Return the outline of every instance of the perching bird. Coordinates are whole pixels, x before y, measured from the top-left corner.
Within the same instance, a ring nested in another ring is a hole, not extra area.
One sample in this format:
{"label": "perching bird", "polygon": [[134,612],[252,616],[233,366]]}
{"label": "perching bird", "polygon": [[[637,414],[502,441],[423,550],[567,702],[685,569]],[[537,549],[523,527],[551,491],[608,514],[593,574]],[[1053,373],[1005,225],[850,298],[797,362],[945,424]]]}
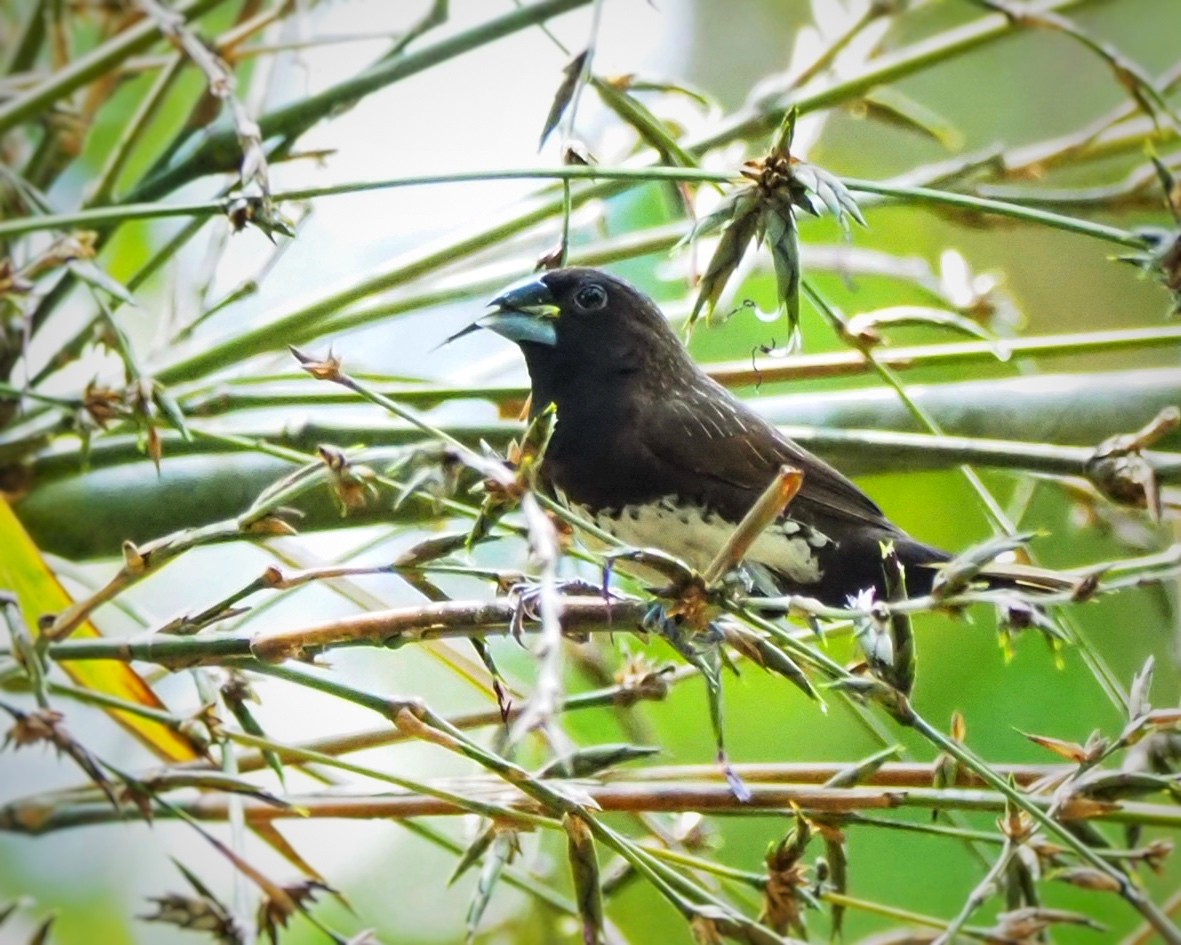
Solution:
{"label": "perching bird", "polygon": [[569,506],[627,545],[659,549],[702,571],[785,463],[803,473],[802,487],[783,514],[756,539],[743,562],[765,590],[811,596],[840,607],[869,587],[883,594],[882,542],[891,541],[905,570],[910,596],[929,591],[936,566],[950,555],[912,538],[888,520],[875,503],[832,466],[800,447],[708,376],[693,361],[653,301],[625,281],[589,267],[553,270],[492,300],[495,310],[475,323],[519,344],[531,378],[533,415],[554,403],[557,420],[541,466],[542,477]]}

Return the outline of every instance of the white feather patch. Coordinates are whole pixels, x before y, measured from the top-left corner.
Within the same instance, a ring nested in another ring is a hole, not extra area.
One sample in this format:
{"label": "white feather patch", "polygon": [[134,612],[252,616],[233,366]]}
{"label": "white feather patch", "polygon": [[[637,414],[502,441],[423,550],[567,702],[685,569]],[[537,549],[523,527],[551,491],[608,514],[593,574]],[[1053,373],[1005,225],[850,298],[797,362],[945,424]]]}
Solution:
{"label": "white feather patch", "polygon": [[[736,527],[714,512],[705,512],[701,507],[679,505],[673,496],[665,496],[655,503],[627,506],[592,514],[584,507],[574,506],[577,512],[628,546],[658,549],[674,555],[696,570],[704,571]],[[818,583],[823,574],[816,551],[831,542],[826,536],[794,520],[784,519],[769,526],[753,543],[747,555],[747,560],[761,564],[800,584]]]}

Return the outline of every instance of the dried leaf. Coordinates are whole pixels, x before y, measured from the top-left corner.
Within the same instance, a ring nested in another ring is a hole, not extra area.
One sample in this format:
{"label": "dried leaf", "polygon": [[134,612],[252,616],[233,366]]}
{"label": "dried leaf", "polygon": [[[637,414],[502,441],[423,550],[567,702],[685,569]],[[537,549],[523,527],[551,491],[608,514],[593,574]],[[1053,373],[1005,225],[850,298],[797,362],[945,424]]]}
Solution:
{"label": "dried leaf", "polygon": [[1060,870],[1050,874],[1049,878],[1093,891],[1121,892],[1121,884],[1117,878],[1106,873],[1089,867],[1076,867],[1068,869]]}
{"label": "dried leaf", "polygon": [[786,932],[803,937],[806,933],[802,918],[802,906],[806,904],[801,898],[802,889],[807,885],[807,866],[801,861],[813,834],[810,822],[797,810],[794,823],[783,838],[769,847],[765,860],[768,875],[759,919],[780,934]]}
{"label": "dried leaf", "polygon": [[259,906],[257,924],[259,936],[266,935],[273,945],[278,945],[279,931],[285,927],[290,919],[296,912],[307,914],[316,894],[321,891],[333,892],[326,884],[314,879],[305,879],[289,884],[285,884],[280,887],[281,895],[264,895]]}
{"label": "dried leaf", "polygon": [[538,149],[543,147],[548,137],[557,126],[573,98],[591,50],[588,48],[573,58],[563,69],[563,78],[556,91],[539,140]]}
{"label": "dried leaf", "polygon": [[600,945],[603,935],[604,918],[599,866],[592,832],[586,820],[578,815],[568,814],[562,818],[568,841],[567,848],[576,899],[582,924],[582,938],[584,945]]}
{"label": "dried leaf", "polygon": [[330,492],[341,516],[346,516],[349,512],[364,508],[379,495],[377,473],[368,466],[352,462],[345,453],[327,445],[320,445],[317,451],[329,473]]}
{"label": "dried leaf", "polygon": [[197,897],[173,893],[158,897],[149,897],[149,901],[155,904],[157,912],[138,916],[143,920],[174,925],[180,928],[208,933],[221,945],[243,945],[249,938],[231,910],[220,901],[197,876],[180,863],[174,860],[175,865],[197,893]]}
{"label": "dried leaf", "polygon": [[328,380],[338,383],[342,376],[342,360],[334,355],[330,348],[327,356],[323,358],[316,358],[303,352],[294,346],[288,345],[289,350],[299,363],[300,367],[314,378],[318,380]]}
{"label": "dried leaf", "polygon": [[1155,470],[1141,452],[1181,424],[1181,410],[1174,406],[1163,408],[1144,428],[1132,434],[1111,437],[1101,443],[1084,465],[1084,474],[1105,495],[1115,501],[1146,509],[1154,522],[1159,521],[1162,509],[1160,491]]}
{"label": "dried leaf", "polygon": [[6,734],[0,751],[12,743],[15,750],[42,742],[51,745],[60,753],[69,756],[85,774],[104,794],[117,811],[119,804],[113,786],[100,765],[99,761],[70,734],[63,723],[63,713],[47,708],[27,712],[0,701],[0,707],[12,716],[14,723]]}
{"label": "dried leaf", "polygon": [[616,704],[622,707],[629,706],[642,699],[661,701],[667,696],[669,685],[666,677],[675,670],[672,666],[657,667],[650,663],[643,654],[636,654],[628,657],[613,678],[620,690],[615,698]]}
{"label": "dried leaf", "polygon": [[1059,817],[1063,820],[1085,820],[1106,815],[1120,809],[1122,805],[1112,802],[1102,801],[1077,794],[1074,794],[1061,805],[1059,811]]}
{"label": "dried leaf", "polygon": [[1025,732],[1020,732],[1024,737],[1059,756],[1077,764],[1082,764],[1088,761],[1090,756],[1087,748],[1077,743],[1062,740],[1045,736],[1041,736]]}
{"label": "dried leaf", "polygon": [[1019,943],[1034,943],[1048,927],[1061,924],[1085,926],[1100,931],[1106,931],[1106,927],[1087,916],[1069,911],[1039,907],[1030,907],[1007,911],[997,916],[998,922],[994,928],[996,936],[1003,941],[1015,941]]}

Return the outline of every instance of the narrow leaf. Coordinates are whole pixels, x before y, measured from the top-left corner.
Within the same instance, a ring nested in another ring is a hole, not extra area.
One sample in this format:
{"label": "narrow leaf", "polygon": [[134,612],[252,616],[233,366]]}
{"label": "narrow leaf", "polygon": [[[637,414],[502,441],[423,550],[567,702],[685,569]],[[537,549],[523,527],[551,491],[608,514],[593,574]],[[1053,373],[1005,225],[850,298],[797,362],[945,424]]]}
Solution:
{"label": "narrow leaf", "polygon": [[82,281],[103,292],[124,304],[134,306],[135,300],[131,292],[124,286],[91,261],[77,259],[69,262],[69,267],[72,273]]}
{"label": "narrow leaf", "polygon": [[582,945],[598,945],[602,941],[604,918],[599,866],[592,833],[585,819],[577,815],[569,814],[562,819],[568,840],[567,848],[577,905],[582,923]]}
{"label": "narrow leaf", "polygon": [[1022,548],[1035,536],[1033,532],[1011,535],[1002,535],[972,547],[939,569],[932,584],[932,593],[937,597],[946,597],[965,590],[1000,555]]}
{"label": "narrow leaf", "polygon": [[801,340],[799,297],[800,269],[798,232],[794,215],[790,205],[783,201],[776,201],[775,205],[765,208],[761,221],[765,230],[767,245],[771,252],[776,275],[778,300],[787,315],[789,336],[785,348],[790,351],[798,349]]}
{"label": "narrow leaf", "polygon": [[563,69],[563,78],[556,91],[539,140],[539,149],[544,146],[547,139],[559,123],[566,109],[572,101],[585,65],[590,52],[588,48],[573,58]]}
{"label": "narrow leaf", "polygon": [[512,857],[517,842],[515,834],[508,832],[497,832],[489,848],[468,912],[466,921],[468,941],[474,937],[504,868]]}
{"label": "narrow leaf", "polygon": [[698,295],[690,315],[689,324],[693,325],[702,314],[711,315],[726,284],[740,263],[759,226],[758,201],[752,188],[744,188],[735,197],[733,211],[699,285]]}
{"label": "narrow leaf", "polygon": [[644,142],[658,152],[665,163],[675,166],[696,167],[698,163],[694,156],[680,145],[663,122],[638,100],[626,92],[600,80],[592,79],[594,87],[606,106],[636,131]]}
{"label": "narrow leaf", "polygon": [[[0,568],[0,585],[14,593],[30,626],[36,628],[40,617],[61,613],[69,608],[72,602],[7,502],[0,500]],[[126,663],[110,660],[75,660],[63,662],[61,666],[79,686],[153,709],[166,709],[164,705],[142,678]],[[158,757],[167,761],[191,760],[200,756],[189,740],[163,723],[117,709],[107,709],[108,714],[149,748]],[[100,632],[89,622],[84,622],[73,633],[79,637],[98,637]]]}
{"label": "narrow leaf", "polygon": [[536,775],[540,778],[585,778],[634,760],[649,757],[660,752],[660,747],[625,744],[601,744],[580,749],[558,758],[544,766]]}

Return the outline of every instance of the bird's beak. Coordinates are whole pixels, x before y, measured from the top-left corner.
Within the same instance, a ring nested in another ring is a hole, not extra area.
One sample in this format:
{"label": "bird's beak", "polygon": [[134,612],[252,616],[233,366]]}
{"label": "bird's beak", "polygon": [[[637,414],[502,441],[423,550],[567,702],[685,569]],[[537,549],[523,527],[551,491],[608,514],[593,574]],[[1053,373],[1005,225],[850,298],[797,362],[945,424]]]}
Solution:
{"label": "bird's beak", "polygon": [[478,320],[475,324],[480,327],[489,329],[514,342],[530,342],[552,347],[557,344],[556,322],[560,309],[550,289],[539,279],[513,288],[496,298],[490,303],[496,310]]}

